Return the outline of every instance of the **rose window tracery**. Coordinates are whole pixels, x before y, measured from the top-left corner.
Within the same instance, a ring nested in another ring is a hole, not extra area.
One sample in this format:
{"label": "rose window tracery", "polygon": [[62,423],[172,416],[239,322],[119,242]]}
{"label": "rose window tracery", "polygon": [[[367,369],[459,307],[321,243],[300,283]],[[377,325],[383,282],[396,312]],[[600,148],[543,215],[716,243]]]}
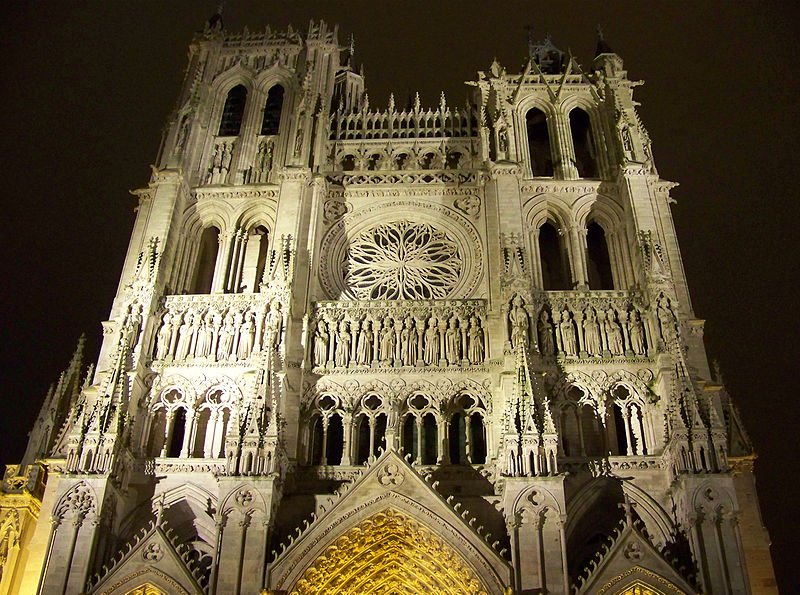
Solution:
{"label": "rose window tracery", "polygon": [[451,294],[460,281],[464,263],[458,244],[445,233],[429,224],[404,220],[375,226],[361,233],[352,239],[341,263],[345,283],[356,299],[445,299]]}

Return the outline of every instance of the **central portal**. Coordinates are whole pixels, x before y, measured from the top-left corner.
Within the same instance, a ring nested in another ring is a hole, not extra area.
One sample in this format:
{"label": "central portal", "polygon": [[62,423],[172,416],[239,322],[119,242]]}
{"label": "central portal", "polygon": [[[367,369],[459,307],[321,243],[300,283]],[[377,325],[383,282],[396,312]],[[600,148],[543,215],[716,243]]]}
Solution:
{"label": "central portal", "polygon": [[336,593],[340,595],[416,595],[422,593],[434,593],[444,595],[489,595],[481,580],[460,554],[421,524],[392,508],[373,515],[335,540],[304,572],[291,591],[292,595],[308,595]]}

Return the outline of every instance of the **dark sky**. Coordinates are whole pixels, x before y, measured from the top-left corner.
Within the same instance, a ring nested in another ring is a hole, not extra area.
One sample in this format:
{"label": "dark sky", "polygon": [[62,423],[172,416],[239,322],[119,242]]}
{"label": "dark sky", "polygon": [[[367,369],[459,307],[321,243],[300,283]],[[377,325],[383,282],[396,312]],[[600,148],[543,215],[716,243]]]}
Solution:
{"label": "dark sky", "polygon": [[[419,91],[424,104],[435,105],[442,89],[453,103],[464,104],[464,84],[496,57],[511,71],[522,66],[525,55],[523,24],[531,24],[537,39],[550,32],[555,43],[588,65],[593,55],[595,25],[601,22],[608,42],[622,56],[631,78],[647,80],[637,91],[641,115],[652,138],[657,167],[663,178],[679,182],[673,211],[696,314],[705,320],[709,356],[720,360],[728,388],[738,402],[759,455],[757,471],[760,496],[784,593],[800,592],[800,582],[790,566],[800,548],[797,466],[800,402],[792,377],[798,372],[798,198],[789,181],[798,173],[798,14],[787,3],[607,2],[380,2],[227,1],[223,19],[230,30],[292,24],[304,30],[310,17],[340,24],[342,44],[351,32],[356,35],[357,61],[365,64],[371,105],[385,105],[390,90],[403,102],[409,91]],[[16,462],[47,387],[66,365],[78,336],[86,331],[92,358],[100,340],[100,321],[107,317],[132,226],[135,200],[127,191],[146,185],[166,118],[178,96],[189,41],[218,4],[213,0],[105,2],[5,2],[0,20],[0,137],[2,161],[2,331],[0,381],[0,462]]]}

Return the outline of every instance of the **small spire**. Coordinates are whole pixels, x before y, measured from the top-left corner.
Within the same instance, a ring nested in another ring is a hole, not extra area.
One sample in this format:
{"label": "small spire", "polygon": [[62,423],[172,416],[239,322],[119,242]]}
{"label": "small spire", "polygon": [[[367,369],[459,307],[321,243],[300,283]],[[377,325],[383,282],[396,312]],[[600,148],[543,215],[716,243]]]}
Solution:
{"label": "small spire", "polygon": [[597,38],[597,42],[595,56],[596,57],[602,54],[611,54],[615,53],[605,40],[602,28],[599,24],[596,27]]}

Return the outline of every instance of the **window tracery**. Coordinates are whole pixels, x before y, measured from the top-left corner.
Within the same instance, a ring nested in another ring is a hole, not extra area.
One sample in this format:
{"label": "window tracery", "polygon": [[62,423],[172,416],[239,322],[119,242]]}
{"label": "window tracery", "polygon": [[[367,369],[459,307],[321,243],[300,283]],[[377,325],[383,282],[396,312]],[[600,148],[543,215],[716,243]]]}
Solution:
{"label": "window tracery", "polygon": [[448,297],[460,281],[464,260],[458,245],[443,232],[429,224],[402,220],[396,222],[377,225],[355,237],[351,242],[342,265],[345,270],[345,283],[357,299],[442,299]]}

